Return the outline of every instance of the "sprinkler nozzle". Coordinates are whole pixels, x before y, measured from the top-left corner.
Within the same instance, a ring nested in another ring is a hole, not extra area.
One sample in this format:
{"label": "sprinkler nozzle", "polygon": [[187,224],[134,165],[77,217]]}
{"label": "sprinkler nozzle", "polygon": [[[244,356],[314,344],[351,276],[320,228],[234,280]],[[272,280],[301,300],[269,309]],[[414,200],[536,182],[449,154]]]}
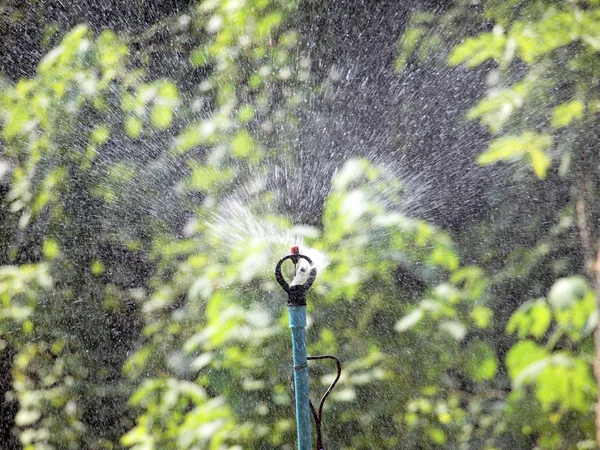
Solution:
{"label": "sprinkler nozzle", "polygon": [[300,251],[298,245],[295,245],[290,248],[291,259],[294,265],[296,272],[296,265],[298,264]]}

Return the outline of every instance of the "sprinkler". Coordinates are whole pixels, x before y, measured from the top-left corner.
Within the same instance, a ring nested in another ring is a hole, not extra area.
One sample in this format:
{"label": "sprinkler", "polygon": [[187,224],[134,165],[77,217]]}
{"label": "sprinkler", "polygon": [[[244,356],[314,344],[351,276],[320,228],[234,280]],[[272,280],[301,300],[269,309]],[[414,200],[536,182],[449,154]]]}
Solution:
{"label": "sprinkler", "polygon": [[[315,422],[317,450],[323,450],[322,435],[322,410],[325,401],[339,379],[341,374],[341,365],[337,358],[329,355],[307,356],[306,345],[306,294],[312,285],[318,272],[309,256],[300,254],[299,246],[292,246],[290,254],[280,259],[275,269],[275,277],[280,285],[288,295],[288,309],[292,338],[294,391],[295,395],[298,445],[298,450],[312,450],[311,419],[311,413]],[[316,410],[309,397],[308,361],[330,359],[335,361],[338,375],[322,397]],[[294,278],[290,284],[282,277],[281,270],[282,264],[289,259],[294,265]]]}

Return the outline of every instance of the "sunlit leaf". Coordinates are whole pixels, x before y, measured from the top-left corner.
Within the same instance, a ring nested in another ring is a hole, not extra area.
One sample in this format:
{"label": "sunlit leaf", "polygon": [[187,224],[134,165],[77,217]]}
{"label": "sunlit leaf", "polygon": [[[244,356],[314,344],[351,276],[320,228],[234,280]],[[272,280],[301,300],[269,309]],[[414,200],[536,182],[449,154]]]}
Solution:
{"label": "sunlit leaf", "polygon": [[516,343],[509,351],[506,358],[506,363],[511,379],[515,380],[520,374],[526,368],[537,361],[543,360],[547,356],[547,352],[543,347],[539,347],[533,340],[524,340]]}
{"label": "sunlit leaf", "polygon": [[399,42],[399,50],[394,69],[398,74],[404,71],[407,65],[409,59],[412,55],[421,37],[427,32],[425,27],[416,26],[414,27],[410,27],[402,36]]}
{"label": "sunlit leaf", "polygon": [[424,314],[420,308],[417,308],[397,322],[395,326],[395,330],[399,332],[403,332],[408,330],[420,322]]}
{"label": "sunlit leaf", "polygon": [[529,301],[523,304],[510,318],[506,327],[508,333],[512,333],[516,332],[521,339],[529,335],[538,338],[542,338],[548,329],[552,319],[552,315],[550,309],[544,299],[539,299],[534,301]]}
{"label": "sunlit leaf", "polygon": [[97,126],[93,131],[90,136],[92,141],[96,144],[101,144],[106,143],[110,136],[110,129],[106,126]]}
{"label": "sunlit leaf", "polygon": [[124,127],[126,132],[130,138],[135,139],[139,137],[141,133],[142,129],[142,121],[136,117],[131,116],[126,119],[124,123]]}
{"label": "sunlit leaf", "polygon": [[584,297],[592,291],[586,279],[580,276],[574,276],[558,279],[553,285],[548,295],[548,301],[553,308],[554,309],[559,311],[573,307],[576,302]]}
{"label": "sunlit leaf", "polygon": [[573,11],[562,11],[550,8],[544,18],[538,22],[531,23],[525,22],[518,22],[514,24],[511,31],[511,35],[518,43],[518,51],[523,60],[529,63],[533,62],[536,58],[553,51],[558,48],[566,46],[579,38],[579,28],[578,21]]}
{"label": "sunlit leaf", "polygon": [[528,156],[536,174],[541,179],[545,178],[547,171],[551,164],[550,158],[543,152],[552,145],[553,141],[552,137],[547,134],[537,134],[531,131],[527,131],[519,135],[511,135],[498,138],[492,141],[488,150],[478,156],[477,160],[480,164],[485,165],[505,160],[513,160],[525,155]]}
{"label": "sunlit leaf", "polygon": [[501,28],[498,27],[492,32],[483,33],[475,37],[465,39],[463,43],[455,47],[450,54],[448,61],[449,65],[455,65],[463,63],[472,68],[477,66],[489,59],[499,59],[503,53],[506,39]]}
{"label": "sunlit leaf", "polygon": [[253,139],[249,133],[245,131],[239,131],[231,142],[231,147],[233,155],[240,158],[245,158],[251,155],[255,150],[255,143]]}
{"label": "sunlit leaf", "polygon": [[49,259],[53,259],[59,256],[60,254],[60,248],[58,242],[54,239],[46,239],[43,244],[43,252],[45,257]]}
{"label": "sunlit leaf", "polygon": [[173,110],[171,106],[165,105],[155,104],[151,110],[150,117],[152,125],[160,130],[164,130],[169,128],[173,118]]}
{"label": "sunlit leaf", "polygon": [[528,94],[531,94],[533,80],[527,79],[508,88],[490,90],[487,96],[468,112],[467,117],[469,120],[480,118],[481,122],[488,126],[491,132],[495,133],[501,130],[515,111],[519,110],[523,105]]}
{"label": "sunlit leaf", "polygon": [[481,306],[475,306],[471,312],[470,316],[479,328],[488,328],[490,325],[493,317],[493,313],[491,309],[487,307]]}
{"label": "sunlit leaf", "polygon": [[582,101],[578,100],[572,100],[555,107],[552,113],[552,127],[559,128],[567,126],[575,120],[579,120],[583,118],[584,110],[584,105]]}
{"label": "sunlit leaf", "polygon": [[234,178],[235,174],[233,168],[222,168],[213,166],[201,165],[194,165],[192,171],[188,185],[190,188],[202,191],[209,191],[214,188],[230,181]]}
{"label": "sunlit leaf", "polygon": [[596,302],[594,293],[588,282],[583,277],[575,276],[560,279],[555,282],[549,294],[548,299],[554,311],[558,323],[564,331],[566,331],[574,341],[579,341],[581,338],[590,333],[593,328],[593,322],[596,312]]}
{"label": "sunlit leaf", "polygon": [[41,415],[41,411],[34,409],[20,409],[15,417],[15,424],[18,426],[25,426],[32,425],[40,419]]}

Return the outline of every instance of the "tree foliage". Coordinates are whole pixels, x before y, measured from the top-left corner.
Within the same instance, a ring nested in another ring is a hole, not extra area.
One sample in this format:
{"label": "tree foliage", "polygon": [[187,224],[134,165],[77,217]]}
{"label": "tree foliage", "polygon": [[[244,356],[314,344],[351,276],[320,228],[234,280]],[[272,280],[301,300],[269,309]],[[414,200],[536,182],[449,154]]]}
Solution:
{"label": "tree foliage", "polygon": [[[596,140],[592,131],[597,121],[597,60],[600,11],[596,2],[557,3],[540,1],[521,3],[488,1],[483,3],[478,13],[482,22],[486,20],[490,29],[468,36],[460,35],[460,24],[468,9],[467,2],[456,2],[450,12],[440,18],[432,15],[415,16],[412,28],[402,37],[397,70],[403,70],[417,48],[423,61],[432,52],[439,52],[439,35],[429,36],[411,30],[423,30],[421,23],[452,24],[446,34],[462,40],[445,53],[449,66],[463,64],[470,68],[488,65],[487,88],[481,100],[465,113],[466,120],[477,120],[490,131],[491,137],[488,149],[479,155],[478,162],[483,165],[501,162],[525,162],[540,180],[557,173],[570,188],[571,205],[553,215],[554,226],[533,253],[522,248],[518,252],[529,258],[538,251],[551,252],[559,244],[554,237],[578,224],[586,269],[583,273],[594,281],[596,275],[590,271],[597,247],[598,235],[592,223],[597,214],[593,199],[597,192],[595,157],[590,150]],[[591,337],[597,322],[596,304],[592,287],[580,276],[577,264],[570,273],[562,270],[562,277],[546,288],[547,300],[543,298],[524,302],[508,321],[507,332],[517,334],[519,338],[506,355],[506,364],[512,387],[506,406],[506,421],[515,424],[523,417],[534,417],[520,431],[543,448],[595,448],[592,404],[598,391],[592,376],[593,341]],[[554,181],[548,189],[557,189]]]}
{"label": "tree foliage", "polygon": [[[489,137],[489,147],[478,156],[478,164],[510,163],[511,178],[525,196],[550,200],[552,208],[523,211],[501,187],[486,192],[497,211],[466,229],[447,231],[404,212],[407,189],[394,170],[365,158],[347,159],[334,176],[319,219],[310,226],[291,222],[282,180],[301,163],[293,141],[302,139],[300,123],[311,95],[330,96],[326,83],[319,84],[302,20],[311,2],[203,0],[141,31],[94,31],[84,24],[65,31],[39,62],[35,75],[14,81],[0,77],[0,200],[2,204],[0,283],[0,367],[8,367],[10,384],[5,388],[0,428],[14,448],[248,449],[295,448],[290,345],[285,300],[271,273],[276,263],[297,242],[316,259],[319,276],[309,296],[309,354],[335,354],[342,362],[344,374],[325,409],[325,447],[345,449],[447,448],[595,448],[594,404],[599,391],[593,375],[594,333],[598,322],[593,265],[597,248],[597,136],[600,11],[596,2],[507,1],[455,2],[446,9],[414,13],[399,42],[395,71],[461,65],[486,72],[487,86],[476,105],[457,104],[465,120],[478,121]],[[311,388],[315,394],[328,388],[334,368],[311,362]],[[312,194],[309,179],[298,198]]]}

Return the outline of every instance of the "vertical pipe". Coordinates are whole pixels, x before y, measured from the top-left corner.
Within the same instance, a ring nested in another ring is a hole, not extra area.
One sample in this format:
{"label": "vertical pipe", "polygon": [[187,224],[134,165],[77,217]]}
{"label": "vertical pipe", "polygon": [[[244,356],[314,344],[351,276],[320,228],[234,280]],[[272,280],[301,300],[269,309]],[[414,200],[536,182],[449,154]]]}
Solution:
{"label": "vertical pipe", "polygon": [[305,329],[306,327],[306,306],[288,306],[290,325],[292,333],[294,375],[298,444],[298,450],[312,450],[311,423],[311,416],[309,400],[308,381],[308,372]]}

